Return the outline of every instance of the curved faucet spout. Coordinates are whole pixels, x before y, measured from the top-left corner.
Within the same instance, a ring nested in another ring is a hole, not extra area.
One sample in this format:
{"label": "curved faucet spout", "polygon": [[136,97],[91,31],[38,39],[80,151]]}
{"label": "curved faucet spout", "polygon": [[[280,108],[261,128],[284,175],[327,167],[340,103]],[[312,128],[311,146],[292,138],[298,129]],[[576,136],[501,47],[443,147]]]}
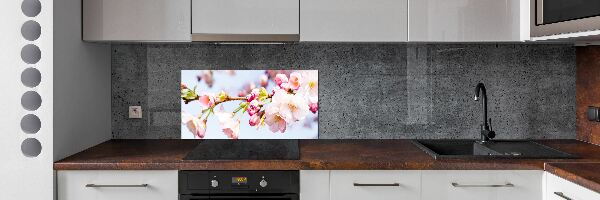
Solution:
{"label": "curved faucet spout", "polygon": [[481,138],[482,142],[484,142],[495,137],[495,132],[490,129],[490,125],[488,124],[487,109],[487,97],[485,85],[482,83],[478,83],[476,87],[475,92],[474,100],[478,102],[481,98],[482,100],[483,116],[483,122],[481,125]]}
{"label": "curved faucet spout", "polygon": [[[487,95],[485,85],[482,83],[478,83],[476,87],[475,92],[474,100],[477,101],[482,98],[483,99],[482,103],[483,111],[483,121],[482,125],[487,128],[488,127],[487,120]],[[481,95],[480,97],[480,93],[481,91]]]}

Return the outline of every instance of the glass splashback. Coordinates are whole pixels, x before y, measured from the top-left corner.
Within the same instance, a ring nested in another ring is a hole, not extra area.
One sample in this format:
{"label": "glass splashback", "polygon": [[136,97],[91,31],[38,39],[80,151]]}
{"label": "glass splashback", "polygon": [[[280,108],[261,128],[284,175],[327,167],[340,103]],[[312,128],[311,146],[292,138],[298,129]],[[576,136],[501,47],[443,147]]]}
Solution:
{"label": "glass splashback", "polygon": [[181,70],[181,94],[180,98],[181,106],[181,139],[318,139],[318,70]]}

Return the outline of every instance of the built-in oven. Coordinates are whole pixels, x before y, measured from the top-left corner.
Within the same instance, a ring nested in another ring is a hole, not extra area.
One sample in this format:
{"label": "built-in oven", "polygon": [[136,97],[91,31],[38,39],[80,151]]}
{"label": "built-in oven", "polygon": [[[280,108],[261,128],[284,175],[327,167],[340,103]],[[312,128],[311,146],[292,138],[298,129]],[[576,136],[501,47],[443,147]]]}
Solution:
{"label": "built-in oven", "polygon": [[209,199],[228,200],[299,200],[299,171],[179,171],[179,200],[205,200]]}
{"label": "built-in oven", "polygon": [[531,34],[533,37],[537,37],[571,33],[596,30],[600,30],[600,0],[531,0],[532,13],[531,14],[532,19]]}

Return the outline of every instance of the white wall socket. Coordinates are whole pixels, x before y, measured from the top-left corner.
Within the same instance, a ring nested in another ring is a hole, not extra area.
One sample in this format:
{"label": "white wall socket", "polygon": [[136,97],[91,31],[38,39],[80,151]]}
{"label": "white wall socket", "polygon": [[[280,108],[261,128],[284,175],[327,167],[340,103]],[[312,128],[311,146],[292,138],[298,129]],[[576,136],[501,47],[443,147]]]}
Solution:
{"label": "white wall socket", "polygon": [[129,118],[135,118],[133,119],[138,118],[136,119],[142,118],[142,107],[140,106],[129,106]]}

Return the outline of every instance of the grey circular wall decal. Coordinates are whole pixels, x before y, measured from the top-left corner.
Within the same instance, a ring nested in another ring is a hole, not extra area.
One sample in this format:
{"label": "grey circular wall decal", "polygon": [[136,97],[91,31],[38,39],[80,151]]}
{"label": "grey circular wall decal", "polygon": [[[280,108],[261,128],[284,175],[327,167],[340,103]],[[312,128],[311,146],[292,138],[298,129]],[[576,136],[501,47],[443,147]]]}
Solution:
{"label": "grey circular wall decal", "polygon": [[41,74],[39,70],[35,68],[28,68],[24,70],[21,75],[21,80],[22,84],[28,87],[35,87],[39,85],[41,81]]}
{"label": "grey circular wall decal", "polygon": [[38,62],[41,58],[41,52],[38,46],[32,44],[28,44],[23,47],[21,51],[21,57],[24,62],[28,64],[34,64]]}
{"label": "grey circular wall decal", "polygon": [[21,29],[21,33],[23,37],[27,40],[32,41],[36,40],[40,37],[41,33],[41,27],[39,23],[35,21],[31,20],[29,20],[22,25]]}
{"label": "grey circular wall decal", "polygon": [[21,99],[21,103],[24,109],[31,111],[37,110],[41,105],[42,101],[41,97],[37,92],[33,91],[28,91],[24,93]]}
{"label": "grey circular wall decal", "polygon": [[28,134],[34,134],[38,132],[41,128],[41,120],[35,115],[31,114],[27,114],[21,119],[21,123],[20,124],[23,131]]}
{"label": "grey circular wall decal", "polygon": [[38,15],[41,11],[41,4],[39,0],[23,0],[22,4],[21,5],[21,9],[24,15],[28,16],[29,17],[34,17]]}
{"label": "grey circular wall decal", "polygon": [[42,148],[41,144],[37,139],[33,138],[28,138],[24,140],[21,145],[21,150],[24,155],[28,157],[37,157],[41,152]]}

